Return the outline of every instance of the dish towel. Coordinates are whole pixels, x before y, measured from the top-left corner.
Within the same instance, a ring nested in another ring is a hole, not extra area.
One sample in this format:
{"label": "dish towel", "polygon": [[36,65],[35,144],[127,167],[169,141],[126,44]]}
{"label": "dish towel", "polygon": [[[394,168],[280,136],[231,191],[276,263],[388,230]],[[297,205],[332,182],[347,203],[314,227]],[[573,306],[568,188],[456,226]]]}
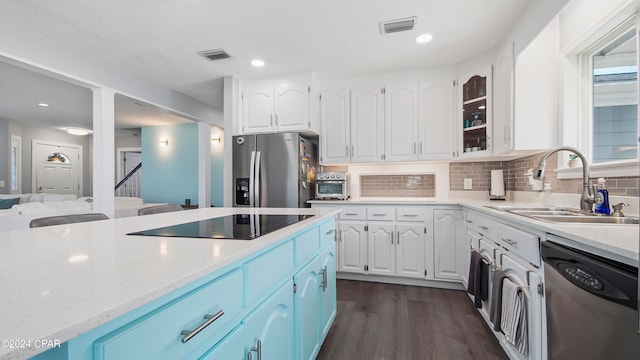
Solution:
{"label": "dish towel", "polygon": [[474,304],[476,308],[482,308],[481,298],[482,270],[482,262],[483,258],[481,254],[474,249],[471,254],[470,267],[469,271],[468,284],[468,293],[474,296]]}
{"label": "dish towel", "polygon": [[512,345],[521,353],[525,355],[528,353],[528,323],[526,301],[525,295],[521,286],[507,278],[503,279],[501,322],[501,329],[504,334],[507,341]]}
{"label": "dish towel", "polygon": [[503,281],[506,277],[506,274],[500,269],[495,268],[493,275],[492,280],[493,285],[490,300],[490,320],[494,326],[493,327],[493,331],[500,331],[501,329],[500,325],[501,321],[502,311],[502,295]]}

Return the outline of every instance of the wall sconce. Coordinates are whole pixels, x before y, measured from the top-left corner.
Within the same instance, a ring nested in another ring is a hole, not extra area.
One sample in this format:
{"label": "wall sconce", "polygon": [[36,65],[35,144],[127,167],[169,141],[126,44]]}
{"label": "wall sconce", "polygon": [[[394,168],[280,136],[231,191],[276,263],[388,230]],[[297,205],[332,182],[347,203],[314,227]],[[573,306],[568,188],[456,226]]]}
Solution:
{"label": "wall sconce", "polygon": [[168,145],[168,139],[164,138],[160,138],[159,141],[159,145],[162,147],[167,147]]}
{"label": "wall sconce", "polygon": [[219,144],[221,141],[221,137],[219,136],[215,136],[211,138],[212,143],[215,144]]}

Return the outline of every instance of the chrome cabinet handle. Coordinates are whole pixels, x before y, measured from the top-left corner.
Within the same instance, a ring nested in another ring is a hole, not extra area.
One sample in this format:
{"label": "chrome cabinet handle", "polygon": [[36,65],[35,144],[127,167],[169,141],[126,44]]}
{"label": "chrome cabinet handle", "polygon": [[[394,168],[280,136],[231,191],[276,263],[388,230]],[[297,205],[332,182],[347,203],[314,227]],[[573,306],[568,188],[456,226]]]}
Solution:
{"label": "chrome cabinet handle", "polygon": [[466,220],[467,223],[472,224],[473,222],[474,221],[468,220]]}
{"label": "chrome cabinet handle", "polygon": [[395,233],[391,232],[391,244],[394,244],[394,234]]}
{"label": "chrome cabinet handle", "polygon": [[324,268],[321,269],[320,272],[322,274],[322,278],[320,286],[323,290],[323,292],[327,290],[326,289],[328,286],[327,281],[328,277],[327,272],[327,267],[325,264]]}
{"label": "chrome cabinet handle", "polygon": [[396,236],[396,242],[399,246],[400,242],[400,236],[399,231],[397,231]]}
{"label": "chrome cabinet handle", "polygon": [[331,229],[329,230],[325,233],[326,237],[328,235],[334,234],[335,233],[335,229]]}
{"label": "chrome cabinet handle", "polygon": [[485,226],[479,226],[480,229],[484,230],[488,230],[489,228]]}
{"label": "chrome cabinet handle", "polygon": [[181,340],[182,343],[186,343],[200,332],[210,325],[218,319],[223,315],[225,311],[221,310],[214,315],[205,314],[204,316],[205,322],[199,325],[196,329],[192,330],[182,330],[180,334],[184,336]]}
{"label": "chrome cabinet handle", "polygon": [[347,144],[345,147],[346,151],[345,156],[348,157],[349,155],[349,147]]}
{"label": "chrome cabinet handle", "polygon": [[273,114],[271,114],[270,117],[270,126],[274,125],[273,124]]}
{"label": "chrome cabinet handle", "polygon": [[248,351],[247,360],[253,360],[253,356],[251,350],[249,353]]}
{"label": "chrome cabinet handle", "polygon": [[419,215],[415,214],[405,214],[401,216],[405,217],[416,217]]}
{"label": "chrome cabinet handle", "polygon": [[414,142],[413,145],[413,153],[415,156],[416,152],[416,142]]}
{"label": "chrome cabinet handle", "polygon": [[278,124],[278,116],[279,115],[275,114],[275,119],[276,127]]}
{"label": "chrome cabinet handle", "polygon": [[502,238],[501,240],[507,243],[508,244],[512,245],[516,245],[517,243],[518,242],[507,238]]}
{"label": "chrome cabinet handle", "polygon": [[354,156],[354,145],[351,145],[351,156]]}
{"label": "chrome cabinet handle", "polygon": [[257,346],[255,347],[251,347],[250,350],[250,355],[253,351],[257,352],[257,360],[262,360],[262,342],[261,340],[257,340]]}
{"label": "chrome cabinet handle", "polygon": [[357,213],[345,213],[345,215],[350,216],[354,216],[359,214]]}
{"label": "chrome cabinet handle", "polygon": [[424,153],[423,152],[423,143],[424,142],[420,141],[420,154]]}
{"label": "chrome cabinet handle", "polygon": [[371,215],[373,216],[386,216],[386,214],[376,213],[374,214]]}

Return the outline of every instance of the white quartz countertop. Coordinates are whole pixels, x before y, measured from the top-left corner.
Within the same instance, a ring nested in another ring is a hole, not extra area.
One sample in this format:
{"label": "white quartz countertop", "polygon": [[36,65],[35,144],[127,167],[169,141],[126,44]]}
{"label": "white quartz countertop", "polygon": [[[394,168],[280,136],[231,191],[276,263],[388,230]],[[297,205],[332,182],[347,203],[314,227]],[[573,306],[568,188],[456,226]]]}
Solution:
{"label": "white quartz countertop", "polygon": [[[114,219],[103,221],[0,232],[0,341],[0,359],[25,359],[47,349],[35,349],[33,341],[39,339],[66,341],[222,268],[336,214],[333,209],[207,208],[152,215]],[[141,236],[127,236],[131,232],[238,213],[308,215],[316,216],[252,240],[235,240]],[[31,348],[11,348],[5,340],[32,341]]]}
{"label": "white quartz countertop", "polygon": [[554,238],[565,245],[608,258],[637,267],[639,266],[639,256],[640,236],[639,225],[619,224],[554,223],[537,220],[503,211],[489,208],[486,206],[538,206],[540,205],[526,202],[478,200],[454,200],[441,202],[437,201],[415,200],[349,200],[345,201],[335,200],[312,200],[311,204],[355,205],[457,205],[480,212],[495,218],[501,218],[520,225],[539,229],[547,233],[559,236],[562,239]]}

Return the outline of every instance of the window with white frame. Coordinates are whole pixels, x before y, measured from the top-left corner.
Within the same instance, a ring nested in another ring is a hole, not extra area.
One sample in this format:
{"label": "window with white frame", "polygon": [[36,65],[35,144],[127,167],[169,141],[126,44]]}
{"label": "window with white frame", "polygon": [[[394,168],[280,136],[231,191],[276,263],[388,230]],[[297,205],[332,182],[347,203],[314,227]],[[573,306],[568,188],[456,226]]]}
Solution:
{"label": "window with white frame", "polygon": [[628,160],[638,159],[638,92],[637,33],[635,25],[635,19],[630,19],[603,37],[581,54],[581,65],[582,78],[585,83],[583,88],[588,97],[583,97],[583,113],[588,116],[588,134],[583,134],[583,141],[587,142],[583,148],[588,150],[589,156],[592,164],[600,164]]}

